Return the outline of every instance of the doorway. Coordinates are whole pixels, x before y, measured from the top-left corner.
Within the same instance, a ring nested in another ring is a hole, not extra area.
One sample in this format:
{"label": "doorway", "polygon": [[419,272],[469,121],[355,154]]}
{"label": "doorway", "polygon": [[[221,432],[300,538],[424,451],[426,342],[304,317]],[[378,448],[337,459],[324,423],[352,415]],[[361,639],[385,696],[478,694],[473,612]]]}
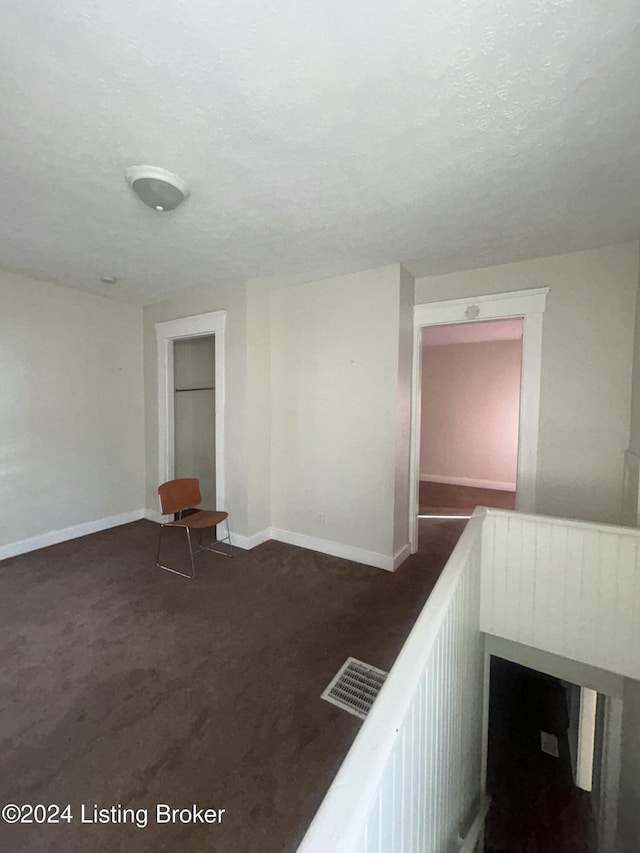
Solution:
{"label": "doorway", "polygon": [[225,501],[224,409],[225,395],[225,311],[217,311],[156,324],[158,368],[158,483],[178,477],[193,476],[200,478],[203,504],[210,508],[227,508]]}
{"label": "doorway", "polygon": [[542,348],[542,321],[549,288],[534,289],[455,299],[414,305],[414,346],[412,384],[412,418],[410,444],[409,532],[411,553],[418,551],[421,411],[422,363],[422,327],[481,322],[488,320],[501,320],[509,318],[522,318],[523,322],[517,473],[516,510],[532,513],[536,512],[536,488]]}
{"label": "doorway", "polygon": [[[487,788],[491,803],[485,829],[485,853],[524,853],[530,850],[552,850],[558,853],[595,853],[597,846],[596,811],[591,793],[595,729],[586,725],[585,691],[577,685],[498,657],[491,657],[490,677]],[[591,750],[587,769],[584,756],[590,744]]]}
{"label": "doorway", "polygon": [[470,517],[476,506],[515,509],[516,499],[523,324],[522,318],[510,318],[505,320],[426,326],[421,329],[421,357],[422,361],[419,508],[419,518],[441,519]]}

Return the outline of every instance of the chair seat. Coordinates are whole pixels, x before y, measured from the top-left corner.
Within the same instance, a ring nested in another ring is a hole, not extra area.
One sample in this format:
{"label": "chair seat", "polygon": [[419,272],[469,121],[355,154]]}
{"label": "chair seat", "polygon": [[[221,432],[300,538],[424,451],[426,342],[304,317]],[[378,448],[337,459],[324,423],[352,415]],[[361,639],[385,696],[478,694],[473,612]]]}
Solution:
{"label": "chair seat", "polygon": [[185,527],[191,529],[208,528],[216,526],[227,518],[228,513],[223,511],[212,511],[200,510],[183,518],[168,522],[166,526],[174,526]]}

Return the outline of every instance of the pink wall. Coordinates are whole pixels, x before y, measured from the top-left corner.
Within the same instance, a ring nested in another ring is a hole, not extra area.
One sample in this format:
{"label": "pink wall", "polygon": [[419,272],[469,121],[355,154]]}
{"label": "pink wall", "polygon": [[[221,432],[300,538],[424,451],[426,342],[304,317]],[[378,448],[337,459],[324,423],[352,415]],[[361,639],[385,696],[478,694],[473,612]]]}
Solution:
{"label": "pink wall", "polygon": [[498,488],[514,488],[516,480],[521,356],[521,340],[423,346],[422,385],[421,478],[433,477],[443,481],[475,481],[467,484]]}

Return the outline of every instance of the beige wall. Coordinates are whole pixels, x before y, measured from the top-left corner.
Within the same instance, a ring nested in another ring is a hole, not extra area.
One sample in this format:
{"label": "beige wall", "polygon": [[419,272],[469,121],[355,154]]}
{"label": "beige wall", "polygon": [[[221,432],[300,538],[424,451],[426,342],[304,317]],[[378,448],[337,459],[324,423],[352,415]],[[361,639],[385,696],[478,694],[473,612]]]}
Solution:
{"label": "beige wall", "polygon": [[[412,281],[404,276],[402,285],[400,266],[393,266],[272,291],[271,396],[272,423],[271,514],[273,527],[389,556],[394,552],[394,502],[396,469],[408,469],[408,386],[406,342],[401,349],[399,335],[402,311],[402,329],[410,330]],[[395,453],[397,430],[404,431],[404,448]]]}
{"label": "beige wall", "polygon": [[[205,289],[144,308],[144,435],[142,430],[141,309],[3,273],[0,283],[3,370],[0,380],[4,400],[0,495],[8,508],[0,541],[6,542],[140,508],[158,509],[158,425],[155,323],[220,309],[227,310],[225,419],[227,502],[237,534],[250,535],[271,526],[388,555],[403,547],[407,538],[408,462],[412,278],[398,265],[306,284],[269,280]],[[634,243],[522,263],[417,280],[415,300],[420,302],[549,285],[550,291],[544,322],[538,496],[540,512],[607,521],[619,520],[622,455],[629,437],[633,327],[638,272],[638,245]],[[29,515],[14,495],[28,495]],[[145,458],[146,490],[140,494]]]}
{"label": "beige wall", "polygon": [[216,310],[227,310],[226,352],[225,459],[227,504],[236,534],[249,537],[271,527],[389,556],[408,542],[409,438],[413,278],[396,266],[315,282],[299,284],[267,278],[228,288],[214,288],[144,308],[146,429],[147,507],[157,510],[158,446],[155,323]]}
{"label": "beige wall", "polygon": [[616,847],[617,853],[637,853],[640,846],[640,682],[632,679],[625,679],[623,698],[623,712],[621,754],[622,758],[620,782],[617,832],[618,836]]}
{"label": "beige wall", "polygon": [[517,464],[521,357],[521,340],[510,340],[428,346],[422,346],[422,373],[420,463],[420,478],[456,482],[488,488],[515,488]]}
{"label": "beige wall", "polygon": [[77,291],[0,272],[0,463],[0,545],[143,508],[144,462],[142,348],[141,343],[142,309]]}
{"label": "beige wall", "polygon": [[254,281],[247,284],[247,443],[246,448],[247,470],[247,507],[249,536],[271,527],[271,285],[265,281]]}
{"label": "beige wall", "polygon": [[544,316],[537,491],[538,511],[546,514],[617,523],[620,519],[623,455],[628,443],[631,399],[631,372],[636,291],[638,276],[638,243],[627,243],[609,247],[519,263],[416,280],[416,303],[423,303],[461,297],[548,286],[550,290]]}

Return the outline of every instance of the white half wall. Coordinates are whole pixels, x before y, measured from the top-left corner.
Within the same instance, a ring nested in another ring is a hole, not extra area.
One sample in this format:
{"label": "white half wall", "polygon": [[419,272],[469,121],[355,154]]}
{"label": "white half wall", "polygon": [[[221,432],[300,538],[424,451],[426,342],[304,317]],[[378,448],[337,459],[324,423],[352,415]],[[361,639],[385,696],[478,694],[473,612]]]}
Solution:
{"label": "white half wall", "polygon": [[631,378],[636,292],[638,281],[638,244],[634,242],[558,256],[416,280],[416,304],[547,286],[550,290],[543,322],[543,336],[537,490],[537,510],[546,514],[613,523],[620,522],[623,457],[628,444],[631,403]]}
{"label": "white half wall", "polygon": [[481,612],[481,629],[489,634],[622,676],[640,679],[640,657],[637,652],[637,614],[640,610],[640,531],[618,526],[604,525],[496,510],[485,510],[482,543],[483,550]]}
{"label": "white half wall", "polygon": [[328,791],[298,850],[303,853],[385,853],[392,851],[459,851],[472,853],[482,832],[486,802],[482,796],[483,780],[483,639],[479,631],[480,563],[482,515],[470,520],[392,667],[388,677]]}
{"label": "white half wall", "polygon": [[142,309],[80,291],[35,281],[25,277],[0,272],[0,436],[0,553],[6,556],[45,545],[140,516],[144,489],[144,450],[142,340]]}

